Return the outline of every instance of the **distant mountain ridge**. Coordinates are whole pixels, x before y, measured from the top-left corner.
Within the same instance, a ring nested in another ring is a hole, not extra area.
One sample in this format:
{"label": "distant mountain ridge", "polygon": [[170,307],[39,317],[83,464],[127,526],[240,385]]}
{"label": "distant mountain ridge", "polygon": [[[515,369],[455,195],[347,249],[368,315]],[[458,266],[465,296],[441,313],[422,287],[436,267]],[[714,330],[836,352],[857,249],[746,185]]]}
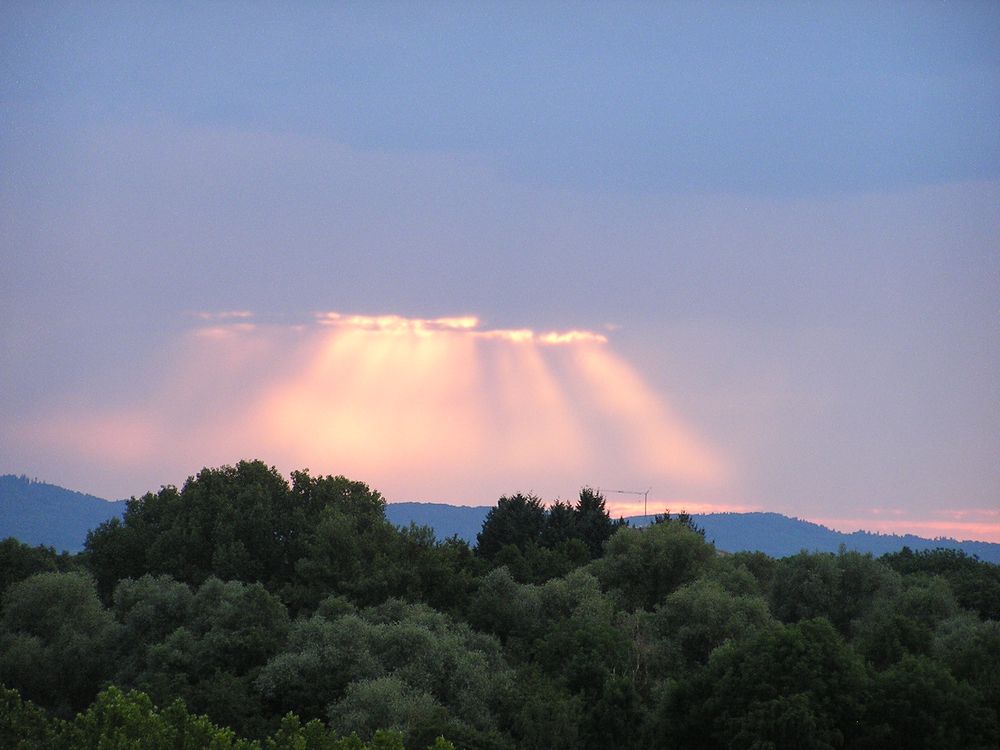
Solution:
{"label": "distant mountain ridge", "polygon": [[1000,564],[1000,544],[980,541],[960,541],[948,538],[929,539],[912,535],[881,534],[866,531],[840,532],[815,523],[770,512],[693,514],[694,522],[705,530],[707,539],[714,542],[717,548],[727,551],[759,550],[773,557],[783,557],[803,551],[837,552],[841,544],[849,550],[871,553],[875,556],[897,551],[905,546],[915,551],[940,548],[957,549],[991,563]]}
{"label": "distant mountain ridge", "polygon": [[111,501],[32,479],[22,475],[1,475],[0,480],[0,538],[14,537],[27,544],[51,546],[60,551],[78,552],[83,549],[87,531],[112,517],[121,516],[125,509],[125,500]]}
{"label": "distant mountain ridge", "polygon": [[[782,557],[802,551],[836,552],[842,544],[848,549],[878,556],[907,546],[915,551],[942,547],[961,550],[988,562],[1000,565],[1000,544],[949,539],[928,539],[911,535],[890,535],[859,531],[851,533],[839,532],[808,521],[768,512],[700,514],[692,516],[695,523],[705,530],[707,539],[724,551],[761,551],[773,557]],[[1,475],[0,480],[0,539],[12,536],[30,545],[44,545],[71,552],[82,550],[88,531],[106,520],[124,514],[125,500],[110,501],[18,475]],[[455,535],[473,545],[491,506],[458,506],[439,503],[399,502],[386,505],[386,518],[400,527],[413,523],[432,527],[440,540]],[[643,516],[627,518],[633,525],[643,525]]]}
{"label": "distant mountain ridge", "polygon": [[[706,539],[713,542],[717,548],[728,552],[761,551],[773,557],[784,557],[802,551],[837,552],[842,544],[849,550],[872,553],[875,557],[907,546],[914,551],[939,548],[959,549],[984,561],[1000,565],[1000,544],[975,541],[959,541],[952,539],[929,539],[911,535],[891,535],[860,531],[849,533],[839,532],[815,523],[770,512],[750,512],[746,513],[720,513],[691,515],[694,522],[705,531]],[[491,506],[454,506],[437,503],[401,502],[387,505],[386,516],[392,523],[405,526],[413,523],[432,527],[439,539],[455,535],[473,544]],[[626,519],[634,526],[644,525],[644,516],[631,516]]]}
{"label": "distant mountain ridge", "polygon": [[438,539],[445,539],[456,535],[474,546],[487,514],[492,506],[458,506],[440,503],[408,502],[387,503],[386,510],[386,518],[392,523],[398,526],[407,526],[412,523],[433,528]]}

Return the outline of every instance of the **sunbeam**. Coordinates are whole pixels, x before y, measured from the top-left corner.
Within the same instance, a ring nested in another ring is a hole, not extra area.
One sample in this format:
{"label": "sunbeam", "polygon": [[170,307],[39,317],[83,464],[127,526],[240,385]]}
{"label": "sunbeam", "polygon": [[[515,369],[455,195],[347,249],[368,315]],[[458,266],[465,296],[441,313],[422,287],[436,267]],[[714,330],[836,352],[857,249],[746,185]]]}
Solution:
{"label": "sunbeam", "polygon": [[248,313],[230,317],[200,315],[207,325],[193,330],[161,381],[137,403],[47,420],[31,433],[37,441],[56,444],[79,459],[119,466],[124,462],[144,471],[192,472],[205,463],[222,463],[261,455],[285,469],[299,467],[362,478],[395,499],[411,498],[488,503],[501,493],[525,489],[553,497],[570,495],[583,484],[634,482],[655,485],[664,496],[684,496],[693,503],[723,501],[726,476],[723,460],[627,362],[612,352],[605,336],[587,331],[548,332],[483,328],[473,316],[418,320],[395,315],[365,316],[326,312],[305,327],[251,324]]}

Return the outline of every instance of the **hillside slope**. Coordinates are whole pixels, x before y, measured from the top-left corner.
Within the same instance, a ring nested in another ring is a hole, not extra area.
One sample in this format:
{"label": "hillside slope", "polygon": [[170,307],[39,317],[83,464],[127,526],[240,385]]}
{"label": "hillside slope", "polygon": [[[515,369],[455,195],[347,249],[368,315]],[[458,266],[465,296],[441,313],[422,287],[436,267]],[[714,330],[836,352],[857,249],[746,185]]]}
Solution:
{"label": "hillside slope", "polygon": [[115,516],[119,516],[125,511],[125,501],[112,502],[90,495],[66,489],[59,486],[32,480],[25,476],[1,475],[0,480],[0,539],[12,536],[28,544],[50,546],[59,551],[77,552],[82,550],[88,530]]}

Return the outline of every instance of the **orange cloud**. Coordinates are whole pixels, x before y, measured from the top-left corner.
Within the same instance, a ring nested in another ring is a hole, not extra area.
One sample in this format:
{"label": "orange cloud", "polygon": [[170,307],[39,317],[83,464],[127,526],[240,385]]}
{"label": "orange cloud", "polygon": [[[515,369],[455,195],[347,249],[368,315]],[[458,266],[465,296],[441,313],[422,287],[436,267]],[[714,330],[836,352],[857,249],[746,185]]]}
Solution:
{"label": "orange cloud", "polygon": [[581,342],[604,343],[608,340],[601,334],[577,330],[562,332],[537,333],[530,329],[508,329],[478,330],[479,320],[476,316],[447,317],[432,319],[407,318],[396,315],[373,316],[347,315],[335,312],[316,313],[316,320],[323,325],[399,334],[427,336],[435,332],[459,331],[466,332],[475,338],[508,340],[517,343],[527,343],[532,342],[549,345],[571,344]]}
{"label": "orange cloud", "polygon": [[[151,475],[150,486],[179,481],[203,465],[233,462],[242,457],[261,457],[285,469],[304,467],[323,473],[343,473],[372,483],[391,498],[491,503],[501,494],[525,489],[549,498],[574,495],[581,485],[639,484],[690,497],[689,510],[716,497],[727,479],[723,461],[624,360],[610,352],[605,335],[579,330],[538,333],[532,330],[483,329],[475,316],[417,319],[394,315],[365,316],[323,312],[312,326],[257,326],[235,313],[194,331],[177,348],[162,379],[139,404],[63,417],[58,438],[63,448],[111,466],[130,462]],[[95,428],[109,436],[102,442],[90,438]]]}
{"label": "orange cloud", "polygon": [[665,499],[651,494],[648,501],[645,505],[642,498],[625,500],[616,499],[620,496],[615,491],[603,489],[607,501],[606,505],[613,516],[640,516],[647,512],[650,517],[667,512],[675,515],[680,512],[685,512],[693,514],[700,514],[734,512],[748,512],[761,510],[759,506],[722,502],[712,503],[693,501],[682,498]]}
{"label": "orange cloud", "polygon": [[248,319],[253,317],[253,313],[246,310],[232,310],[230,311],[196,311],[191,313],[193,316],[205,321],[221,321],[237,319]]}
{"label": "orange cloud", "polygon": [[252,323],[235,324],[214,326],[209,326],[197,329],[194,333],[194,335],[205,338],[219,339],[229,337],[237,333],[253,331],[258,327]]}

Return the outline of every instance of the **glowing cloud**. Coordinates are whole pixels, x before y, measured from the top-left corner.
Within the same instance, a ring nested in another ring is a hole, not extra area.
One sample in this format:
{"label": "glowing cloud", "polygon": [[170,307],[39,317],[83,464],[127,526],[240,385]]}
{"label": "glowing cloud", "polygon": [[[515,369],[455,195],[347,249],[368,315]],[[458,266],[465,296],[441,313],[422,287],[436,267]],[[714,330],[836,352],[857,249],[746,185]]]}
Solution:
{"label": "glowing cloud", "polygon": [[[241,312],[201,317],[209,325],[196,329],[180,344],[161,383],[138,404],[124,404],[118,409],[50,418],[35,437],[109,467],[128,463],[151,475],[150,486],[179,479],[203,465],[231,462],[242,457],[262,457],[286,470],[303,466],[322,473],[343,473],[369,482],[393,498],[493,503],[500,494],[529,489],[548,499],[571,496],[583,485],[654,484],[660,496],[687,497],[669,504],[673,509],[701,507],[724,496],[726,474],[722,460],[626,362],[611,352],[604,335],[583,330],[541,332],[482,328],[474,316],[421,319],[395,315],[369,316],[322,312],[307,326],[254,325]],[[95,429],[107,435],[102,441],[91,438]]]}
{"label": "glowing cloud", "polygon": [[477,338],[508,340],[517,343],[535,342],[546,345],[570,344],[579,342],[606,343],[607,338],[603,335],[587,331],[549,332],[538,334],[529,329],[498,330],[478,330],[479,320],[474,316],[421,319],[407,318],[395,315],[377,316],[345,315],[335,312],[316,313],[316,319],[322,325],[399,334],[409,334],[427,336],[434,332],[461,331]]}
{"label": "glowing cloud", "polygon": [[197,311],[190,314],[195,317],[207,321],[223,321],[237,319],[248,319],[253,317],[253,313],[245,310],[235,310],[233,311]]}

